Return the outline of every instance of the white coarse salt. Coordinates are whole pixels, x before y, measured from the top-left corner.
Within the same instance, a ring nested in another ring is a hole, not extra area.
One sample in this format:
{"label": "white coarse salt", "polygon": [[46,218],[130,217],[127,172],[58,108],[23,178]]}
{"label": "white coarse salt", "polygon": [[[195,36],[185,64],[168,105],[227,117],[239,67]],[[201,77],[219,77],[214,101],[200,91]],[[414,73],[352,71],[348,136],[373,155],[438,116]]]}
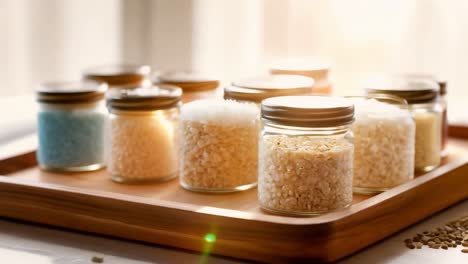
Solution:
{"label": "white coarse salt", "polygon": [[256,105],[226,100],[197,100],[184,105],[181,112],[181,130],[180,167],[179,171],[181,184],[184,188],[197,191],[220,192],[241,190],[255,186],[257,179],[259,120],[259,110]]}
{"label": "white coarse salt", "polygon": [[308,136],[264,135],[260,141],[258,197],[262,207],[274,211],[289,213],[305,214],[322,213],[348,206],[352,201],[353,145],[348,139],[343,138]]}
{"label": "white coarse salt", "polygon": [[354,141],[355,151],[353,184],[356,192],[373,192],[382,191],[398,185],[413,179],[414,175],[415,135],[415,125],[410,112],[395,105],[385,103],[372,99],[355,101],[355,121],[352,128],[354,136]]}

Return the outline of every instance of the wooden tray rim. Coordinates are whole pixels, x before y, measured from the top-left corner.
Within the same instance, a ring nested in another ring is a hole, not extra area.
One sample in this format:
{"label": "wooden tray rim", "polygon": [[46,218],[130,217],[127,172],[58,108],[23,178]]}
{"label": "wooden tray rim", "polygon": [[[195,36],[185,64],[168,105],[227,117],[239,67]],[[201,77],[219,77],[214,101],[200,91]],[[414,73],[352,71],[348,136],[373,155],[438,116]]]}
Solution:
{"label": "wooden tray rim", "polygon": [[[396,197],[413,188],[417,188],[430,181],[442,176],[451,171],[468,165],[468,158],[464,157],[453,161],[423,175],[417,177],[411,181],[366,199],[357,203],[346,209],[317,216],[307,217],[296,217],[276,215],[250,213],[237,210],[208,206],[196,205],[180,202],[161,200],[107,191],[95,190],[91,190],[59,184],[38,182],[30,180],[11,177],[7,174],[0,177],[0,184],[5,185],[20,185],[25,187],[45,189],[60,193],[70,193],[94,197],[102,199],[120,200],[126,202],[159,207],[168,209],[192,212],[219,217],[253,221],[265,222],[275,224],[306,226],[312,225],[316,226],[321,225],[326,225],[352,216],[364,210],[368,210],[372,207]],[[25,155],[34,153],[34,151],[7,158],[12,159]],[[209,195],[220,195],[221,198],[223,194],[206,194]],[[20,168],[17,172],[26,168]],[[210,211],[216,211],[216,213],[210,213]]]}

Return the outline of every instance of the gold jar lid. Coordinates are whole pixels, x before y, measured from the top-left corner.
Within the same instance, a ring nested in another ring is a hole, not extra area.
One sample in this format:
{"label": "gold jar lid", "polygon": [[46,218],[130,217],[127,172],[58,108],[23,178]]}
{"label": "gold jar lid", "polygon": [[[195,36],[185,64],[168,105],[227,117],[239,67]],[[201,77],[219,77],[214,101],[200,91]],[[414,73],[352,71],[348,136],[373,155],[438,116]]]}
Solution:
{"label": "gold jar lid", "polygon": [[230,86],[225,87],[224,92],[224,98],[226,99],[243,100],[255,102],[260,102],[264,99],[271,97],[278,96],[290,95],[309,94],[314,84],[314,80],[308,77],[296,75],[270,75],[268,76],[263,76],[242,80],[235,82]]}
{"label": "gold jar lid", "polygon": [[103,99],[108,87],[107,84],[94,81],[86,80],[88,81],[78,81],[74,82],[66,81],[48,82],[40,84],[36,91],[36,97],[37,101],[44,103],[60,104],[75,103],[83,103],[94,102]]}
{"label": "gold jar lid", "polygon": [[182,90],[178,87],[170,85],[148,85],[150,86],[145,86],[122,89],[114,89],[109,91],[107,95],[107,107],[111,110],[134,111],[153,111],[155,110],[171,108],[179,105],[182,93]]}
{"label": "gold jar lid", "polygon": [[146,79],[149,74],[151,70],[150,66],[146,65],[135,65],[125,64],[123,65],[110,65],[93,67],[86,70],[83,74],[85,79],[93,80],[107,83],[112,86],[124,86],[139,85]]}
{"label": "gold jar lid", "polygon": [[435,79],[422,76],[400,75],[378,76],[369,79],[365,84],[366,92],[371,95],[374,94],[389,94],[403,98],[410,104],[425,103],[429,103],[436,100],[439,92],[439,85]]}
{"label": "gold jar lid", "polygon": [[288,74],[301,75],[313,78],[317,82],[327,80],[329,77],[330,65],[323,61],[319,61],[315,59],[303,59],[299,60],[298,59],[294,60],[289,60],[281,62],[278,62],[269,69],[272,74]]}
{"label": "gold jar lid", "polygon": [[170,73],[166,73],[159,76],[153,79],[153,83],[158,84],[158,83],[165,84],[174,85],[180,87],[185,92],[196,92],[213,90],[217,88],[220,84],[219,80],[210,77],[200,73],[186,72],[172,72]]}
{"label": "gold jar lid", "polygon": [[422,79],[428,79],[428,80],[437,82],[439,86],[439,94],[443,96],[444,95],[446,95],[447,91],[447,80],[440,78],[440,76],[432,75],[434,74],[422,73],[406,73],[400,75],[405,78]]}
{"label": "gold jar lid", "polygon": [[401,108],[408,108],[408,102],[404,99],[400,97],[390,94],[379,94],[376,93],[372,94],[364,95],[360,95],[344,96],[344,99],[345,98],[352,101],[353,102],[357,102],[361,101],[370,100],[372,99],[381,102],[394,105],[398,105]]}
{"label": "gold jar lid", "polygon": [[305,127],[331,127],[347,125],[351,124],[354,120],[354,106],[350,101],[340,97],[318,96],[307,95],[305,96],[285,96],[269,98],[262,101],[261,108],[261,113],[262,119],[273,124],[290,126]]}

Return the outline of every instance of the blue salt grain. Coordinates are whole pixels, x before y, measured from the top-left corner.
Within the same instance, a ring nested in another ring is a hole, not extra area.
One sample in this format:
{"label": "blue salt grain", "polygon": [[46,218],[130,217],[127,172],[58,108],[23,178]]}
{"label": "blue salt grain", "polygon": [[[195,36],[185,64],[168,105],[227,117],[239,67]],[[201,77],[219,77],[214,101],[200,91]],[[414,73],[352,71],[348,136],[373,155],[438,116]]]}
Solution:
{"label": "blue salt grain", "polygon": [[106,117],[103,113],[76,111],[48,111],[38,113],[38,125],[39,147],[37,153],[38,161],[41,166],[53,168],[64,168],[79,167],[105,163],[105,145],[104,138]]}

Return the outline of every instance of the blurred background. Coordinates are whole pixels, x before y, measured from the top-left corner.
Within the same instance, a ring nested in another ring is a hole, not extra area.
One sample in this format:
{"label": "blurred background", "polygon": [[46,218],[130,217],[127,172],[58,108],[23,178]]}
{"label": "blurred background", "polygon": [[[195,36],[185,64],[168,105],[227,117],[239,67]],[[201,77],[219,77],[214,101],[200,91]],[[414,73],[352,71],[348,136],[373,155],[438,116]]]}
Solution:
{"label": "blurred background", "polygon": [[268,67],[273,61],[291,57],[319,57],[331,62],[334,91],[339,94],[349,94],[359,91],[361,81],[370,72],[414,72],[435,74],[448,81],[448,96],[451,112],[460,106],[468,95],[468,89],[464,88],[468,81],[468,21],[468,2],[461,0],[367,0],[345,1],[334,0],[322,1],[296,0],[143,0],[127,1],[123,0],[0,0],[0,77],[2,81],[0,97],[31,94],[38,83],[47,80],[71,80],[80,78],[83,68],[96,65],[124,63],[150,64],[157,71],[172,70],[201,71],[213,73],[225,81],[267,72]]}

